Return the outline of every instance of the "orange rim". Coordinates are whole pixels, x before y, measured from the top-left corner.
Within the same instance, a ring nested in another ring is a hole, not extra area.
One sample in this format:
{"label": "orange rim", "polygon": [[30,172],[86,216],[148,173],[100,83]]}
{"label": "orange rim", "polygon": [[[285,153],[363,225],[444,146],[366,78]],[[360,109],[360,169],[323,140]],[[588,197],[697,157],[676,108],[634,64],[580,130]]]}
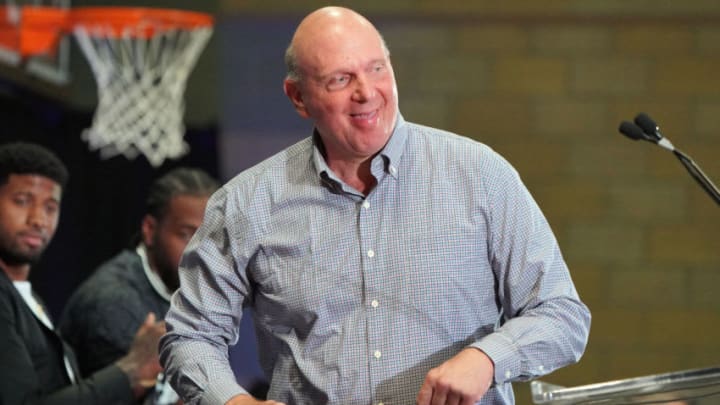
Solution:
{"label": "orange rim", "polygon": [[123,35],[129,35],[146,38],[154,36],[156,32],[179,29],[184,30],[192,30],[212,26],[214,22],[213,18],[208,14],[199,12],[171,9],[122,7],[82,7],[72,9],[69,16],[71,28],[84,27],[92,37],[94,30],[98,35],[117,37]]}
{"label": "orange rim", "polygon": [[[128,35],[145,39],[153,37],[157,33],[170,30],[192,30],[200,28],[211,27],[214,23],[212,16],[205,13],[173,9],[120,7],[84,7],[71,9],[37,6],[20,6],[21,17],[19,27],[4,22],[8,19],[0,19],[0,47],[14,49],[23,57],[41,54],[53,54],[60,37],[78,27],[84,27],[90,36],[117,37]],[[7,14],[7,9],[0,6],[0,14]]]}
{"label": "orange rim", "polygon": [[17,43],[12,48],[17,50],[22,57],[44,54],[51,55],[54,53],[61,35],[63,34],[67,26],[68,10],[56,7],[26,6],[20,7],[20,26],[10,30],[15,32]]}

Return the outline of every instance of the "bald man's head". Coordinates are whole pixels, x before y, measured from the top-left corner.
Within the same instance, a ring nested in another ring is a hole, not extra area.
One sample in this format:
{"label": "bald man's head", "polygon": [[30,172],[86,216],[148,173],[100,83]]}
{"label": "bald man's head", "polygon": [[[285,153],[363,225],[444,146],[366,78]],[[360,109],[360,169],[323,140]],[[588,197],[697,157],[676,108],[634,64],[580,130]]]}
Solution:
{"label": "bald man's head", "polygon": [[288,74],[283,84],[284,91],[301,117],[311,119],[322,140],[326,159],[330,167],[353,166],[368,161],[384,147],[391,135],[397,119],[398,109],[397,87],[387,49],[378,31],[366,18],[351,10],[339,7],[325,7],[308,15],[298,26],[287,52]]}
{"label": "bald man's head", "polygon": [[318,9],[306,16],[298,26],[285,54],[285,60],[287,71],[287,78],[298,82],[302,77],[302,59],[308,47],[312,48],[317,43],[318,39],[329,36],[348,34],[350,30],[363,31],[377,37],[385,53],[389,56],[389,50],[384,40],[372,23],[363,16],[348,8],[333,6],[329,6]]}

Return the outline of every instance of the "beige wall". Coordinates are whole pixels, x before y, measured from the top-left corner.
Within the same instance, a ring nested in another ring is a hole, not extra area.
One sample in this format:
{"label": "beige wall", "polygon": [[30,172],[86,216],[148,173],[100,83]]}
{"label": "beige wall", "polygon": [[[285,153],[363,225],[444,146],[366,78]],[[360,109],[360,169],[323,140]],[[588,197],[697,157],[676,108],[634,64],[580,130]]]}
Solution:
{"label": "beige wall", "polygon": [[[550,382],[570,386],[719,364],[720,355],[720,209],[689,176],[672,154],[648,143],[633,142],[616,133],[619,122],[645,110],[657,120],[668,139],[696,160],[716,183],[720,180],[720,1],[552,1],[384,1],[354,2],[382,29],[391,50],[399,84],[401,108],[406,119],[455,131],[491,145],[516,166],[553,226],[582,297],[591,308],[594,318],[589,346],[582,362],[543,378]],[[324,3],[305,1],[227,1],[220,6],[228,13],[301,15]],[[517,385],[518,403],[530,403],[527,385]]]}

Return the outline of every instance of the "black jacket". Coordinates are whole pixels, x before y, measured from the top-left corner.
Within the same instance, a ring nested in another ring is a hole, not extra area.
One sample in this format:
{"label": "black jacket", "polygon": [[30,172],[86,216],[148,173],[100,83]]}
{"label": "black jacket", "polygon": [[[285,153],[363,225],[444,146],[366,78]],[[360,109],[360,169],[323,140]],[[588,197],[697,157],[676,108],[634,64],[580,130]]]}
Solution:
{"label": "black jacket", "polygon": [[117,366],[111,365],[72,385],[66,372],[63,354],[67,356],[73,366],[76,376],[80,376],[72,349],[54,332],[37,319],[4,271],[0,270],[0,404],[5,405],[35,404],[54,405],[107,405],[133,402],[133,397],[128,378]]}

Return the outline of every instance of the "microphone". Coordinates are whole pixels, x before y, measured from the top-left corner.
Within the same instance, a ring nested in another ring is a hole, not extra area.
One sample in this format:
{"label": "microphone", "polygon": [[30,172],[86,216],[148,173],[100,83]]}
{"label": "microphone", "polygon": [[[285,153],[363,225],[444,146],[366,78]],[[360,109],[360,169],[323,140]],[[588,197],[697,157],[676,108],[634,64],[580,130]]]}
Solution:
{"label": "microphone", "polygon": [[659,131],[659,126],[645,113],[639,113],[635,118],[633,123],[627,121],[623,121],[618,128],[620,133],[634,140],[644,140],[655,143],[664,148],[672,152],[680,161],[691,175],[712,198],[720,205],[720,191],[694,161],[688,156],[681,151],[675,148],[670,141],[665,138]]}
{"label": "microphone", "polygon": [[627,121],[623,121],[618,128],[619,132],[633,140],[641,140],[654,141],[637,125]]}
{"label": "microphone", "polygon": [[663,137],[660,133],[657,125],[654,120],[645,113],[641,112],[634,118],[634,123],[642,129],[646,133],[659,139]]}
{"label": "microphone", "polygon": [[651,117],[645,113],[641,112],[636,116],[634,120],[635,124],[641,128],[643,132],[651,138],[647,139],[671,151],[675,149],[671,142],[665,138],[659,131],[659,127]]}

